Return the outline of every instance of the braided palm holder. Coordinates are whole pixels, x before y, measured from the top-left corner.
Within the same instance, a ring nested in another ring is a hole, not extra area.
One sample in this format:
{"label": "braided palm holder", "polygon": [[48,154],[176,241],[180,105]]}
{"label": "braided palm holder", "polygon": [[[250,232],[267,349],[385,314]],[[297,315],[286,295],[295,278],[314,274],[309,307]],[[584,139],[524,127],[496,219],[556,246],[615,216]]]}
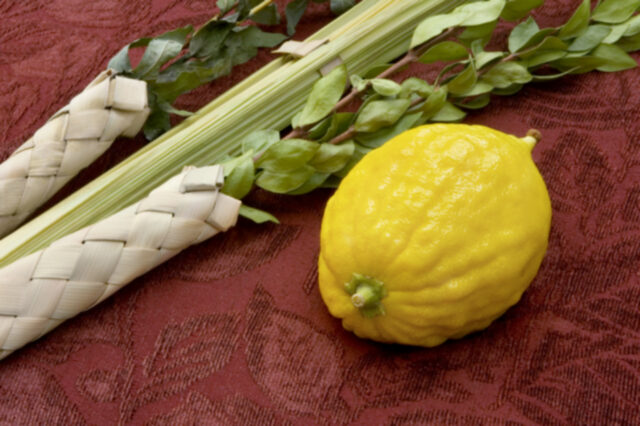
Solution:
{"label": "braided palm holder", "polygon": [[235,225],[241,202],[219,192],[223,182],[223,171],[220,165],[198,168],[187,168],[150,193],[147,198],[97,223],[69,235],[53,243],[45,249],[30,255],[0,269],[0,360],[15,350],[45,334],[66,320],[98,304],[128,283],[192,245],[199,243]]}
{"label": "braided palm holder", "polygon": [[149,115],[146,82],[115,75],[113,71],[107,70],[102,73],[66,106],[54,115],[4,162],[0,166],[0,237],[9,233],[17,227],[73,177],[103,154],[118,136],[134,137],[140,130]]}

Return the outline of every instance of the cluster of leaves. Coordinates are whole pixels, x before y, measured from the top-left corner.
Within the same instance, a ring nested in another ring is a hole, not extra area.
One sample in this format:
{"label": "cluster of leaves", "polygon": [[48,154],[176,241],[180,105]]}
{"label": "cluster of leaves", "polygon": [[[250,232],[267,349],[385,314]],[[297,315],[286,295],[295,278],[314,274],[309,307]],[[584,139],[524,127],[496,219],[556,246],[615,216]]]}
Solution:
{"label": "cluster of leaves", "polygon": [[[287,4],[284,12],[287,24],[287,35],[276,32],[267,32],[249,22],[271,27],[280,24],[281,15],[276,4],[269,0],[217,0],[217,6],[220,13],[196,30],[190,25],[170,31],[153,38],[147,37],[139,39],[122,48],[109,62],[109,67],[120,74],[148,82],[150,115],[144,127],[144,134],[149,141],[171,128],[170,115],[189,116],[190,112],[176,109],[173,105],[177,97],[217,78],[229,74],[234,66],[244,63],[256,56],[259,48],[276,46],[292,34],[311,0],[295,0]],[[355,0],[312,0],[318,3],[330,1],[331,10],[338,15],[354,5]],[[130,52],[131,48],[144,48],[144,53],[135,68],[130,63]]]}
{"label": "cluster of leaves", "polygon": [[[636,15],[640,0],[605,0],[599,3],[592,12],[589,0],[584,0],[567,22],[560,27],[540,29],[529,12],[541,4],[543,0],[489,0],[466,4],[446,14],[429,17],[415,29],[410,50],[405,57],[382,71],[378,68],[363,76],[349,75],[344,65],[338,66],[315,83],[303,109],[292,118],[292,132],[283,138],[275,130],[261,130],[250,134],[243,143],[241,155],[224,161],[226,180],[224,191],[238,198],[246,196],[254,186],[279,194],[303,194],[319,187],[334,187],[365,154],[405,130],[429,122],[453,122],[463,120],[467,110],[482,108],[489,103],[492,95],[512,95],[529,82],[556,79],[568,74],[597,70],[608,72],[624,70],[638,65],[626,52],[640,48],[640,15]],[[433,84],[414,76],[399,83],[385,77],[409,62],[445,63]],[[510,33],[505,51],[485,51],[499,18],[510,20],[522,20]],[[257,222],[277,220],[266,212],[244,206],[241,214]],[[359,96],[363,103],[356,112],[339,111],[346,101]],[[442,39],[450,33],[457,33],[455,39]]]}

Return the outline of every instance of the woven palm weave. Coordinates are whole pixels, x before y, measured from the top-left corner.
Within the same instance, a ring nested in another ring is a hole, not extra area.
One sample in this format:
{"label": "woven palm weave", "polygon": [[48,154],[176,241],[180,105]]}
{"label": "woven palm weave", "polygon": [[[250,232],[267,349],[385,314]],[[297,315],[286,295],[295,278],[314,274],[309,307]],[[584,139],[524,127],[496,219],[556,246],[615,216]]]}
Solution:
{"label": "woven palm weave", "polygon": [[94,161],[109,148],[118,136],[133,137],[140,131],[149,113],[145,82],[116,75],[109,69],[95,78],[84,90],[53,116],[6,160],[0,166],[0,237],[9,233],[18,226],[72,178]]}
{"label": "woven palm weave", "polygon": [[236,223],[240,202],[219,192],[223,182],[223,173],[220,165],[200,168],[188,168],[150,193],[148,197],[104,220],[64,237],[42,250],[0,269],[0,358],[45,334],[66,320],[96,305],[139,276],[174,256],[187,247],[205,240],[221,231],[225,231]]}

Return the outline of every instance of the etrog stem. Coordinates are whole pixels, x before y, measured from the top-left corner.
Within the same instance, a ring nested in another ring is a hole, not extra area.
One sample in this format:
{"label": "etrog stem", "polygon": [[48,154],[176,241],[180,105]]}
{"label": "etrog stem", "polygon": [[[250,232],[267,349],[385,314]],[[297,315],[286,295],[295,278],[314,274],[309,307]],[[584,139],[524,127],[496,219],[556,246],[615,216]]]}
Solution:
{"label": "etrog stem", "polygon": [[537,143],[541,140],[542,136],[542,135],[538,130],[534,129],[530,129],[525,137],[524,137],[520,139],[528,145],[529,145],[530,150],[534,150],[533,149]]}
{"label": "etrog stem", "polygon": [[345,290],[351,297],[351,302],[355,308],[357,308],[364,317],[371,318],[376,316],[385,314],[385,309],[381,302],[382,299],[387,296],[387,291],[383,282],[371,277],[356,273],[354,273],[350,281],[345,284]]}
{"label": "etrog stem", "polygon": [[369,285],[360,285],[355,294],[351,295],[351,300],[354,306],[358,308],[362,308],[366,306],[370,306],[378,302],[380,298]]}

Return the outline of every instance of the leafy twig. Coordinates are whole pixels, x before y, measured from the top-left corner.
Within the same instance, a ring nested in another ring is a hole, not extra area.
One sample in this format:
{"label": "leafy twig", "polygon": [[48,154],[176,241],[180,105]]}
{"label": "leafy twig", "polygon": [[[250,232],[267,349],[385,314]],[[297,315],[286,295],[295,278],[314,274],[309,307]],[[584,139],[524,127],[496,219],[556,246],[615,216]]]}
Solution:
{"label": "leafy twig", "polygon": [[[394,75],[405,67],[418,61],[421,55],[425,53],[428,49],[441,41],[446,39],[455,33],[460,31],[460,29],[454,28],[449,28],[443,33],[433,39],[426,42],[421,45],[409,50],[401,59],[394,63],[374,78],[383,79]],[[362,88],[352,88],[347,95],[338,102],[332,109],[330,113],[334,113],[343,109],[356,99],[360,95],[368,90],[371,86],[371,82],[367,82]],[[309,131],[317,122],[295,128],[288,133],[283,139],[290,139],[294,138],[305,137]]]}

